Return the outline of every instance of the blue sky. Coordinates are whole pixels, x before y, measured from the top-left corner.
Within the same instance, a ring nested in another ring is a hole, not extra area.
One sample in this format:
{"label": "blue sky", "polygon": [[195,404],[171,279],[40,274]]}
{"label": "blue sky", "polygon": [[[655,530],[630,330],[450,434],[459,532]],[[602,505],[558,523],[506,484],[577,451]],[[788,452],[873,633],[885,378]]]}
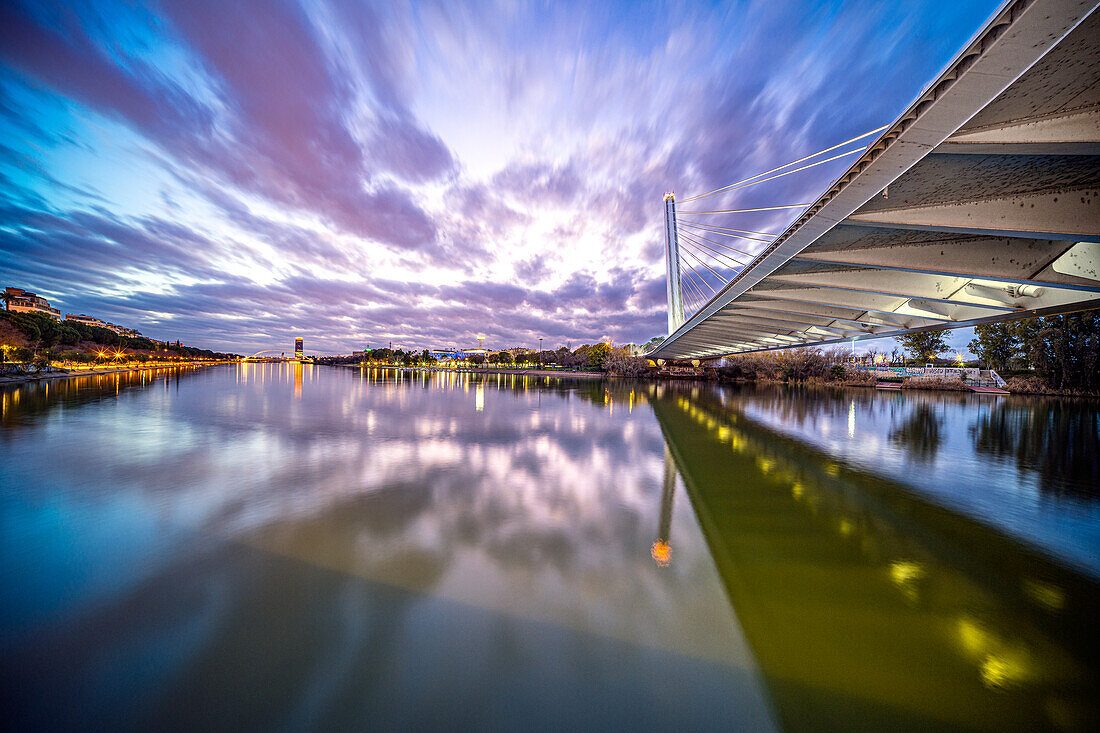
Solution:
{"label": "blue sky", "polygon": [[[416,348],[469,344],[482,332],[491,346],[580,344],[602,338],[639,342],[664,332],[663,192],[691,195],[737,181],[890,122],[998,6],[994,1],[625,3],[290,2],[238,0],[148,3],[6,3],[0,6],[0,283],[36,291],[67,312],[87,313],[137,328],[148,335],[237,352],[286,345],[302,334],[310,351],[340,352],[387,343]],[[813,200],[848,164],[841,160],[742,191],[724,201],[746,207]],[[747,230],[780,231],[792,213],[772,212],[737,219]],[[964,347],[969,330],[951,333],[951,344]]]}

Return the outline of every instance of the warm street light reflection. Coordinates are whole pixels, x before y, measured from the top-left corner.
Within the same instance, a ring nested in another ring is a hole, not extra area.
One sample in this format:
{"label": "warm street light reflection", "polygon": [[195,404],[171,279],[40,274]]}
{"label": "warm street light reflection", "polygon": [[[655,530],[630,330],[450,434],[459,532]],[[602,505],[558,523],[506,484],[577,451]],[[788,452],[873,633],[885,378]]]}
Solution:
{"label": "warm street light reflection", "polygon": [[651,547],[651,556],[659,567],[669,567],[671,562],[671,548],[669,544],[661,540],[656,540]]}
{"label": "warm street light reflection", "polygon": [[673,503],[676,487],[677,471],[675,461],[667,444],[664,453],[664,467],[658,536],[651,548],[651,556],[659,567],[669,567],[671,560],[671,551],[670,538],[673,508]]}

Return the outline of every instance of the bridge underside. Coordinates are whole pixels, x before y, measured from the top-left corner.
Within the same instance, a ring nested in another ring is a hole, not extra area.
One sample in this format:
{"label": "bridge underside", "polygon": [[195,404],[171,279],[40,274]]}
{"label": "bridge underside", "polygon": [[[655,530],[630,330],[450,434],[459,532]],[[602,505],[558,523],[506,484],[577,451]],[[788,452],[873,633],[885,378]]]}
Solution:
{"label": "bridge underside", "polygon": [[654,352],[661,358],[702,358],[741,352],[884,337],[1100,307],[1100,16],[1093,2],[1036,0],[1009,4],[821,199]]}

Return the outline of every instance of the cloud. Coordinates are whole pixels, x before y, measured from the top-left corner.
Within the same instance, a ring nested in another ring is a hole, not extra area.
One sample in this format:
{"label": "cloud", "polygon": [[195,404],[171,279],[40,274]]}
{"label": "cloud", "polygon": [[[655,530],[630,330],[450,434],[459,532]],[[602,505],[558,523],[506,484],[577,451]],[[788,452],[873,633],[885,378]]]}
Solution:
{"label": "cloud", "polygon": [[[995,0],[964,0],[949,7],[757,0],[736,5],[522,4],[492,9],[435,2],[166,0],[148,8],[125,3],[6,3],[0,7],[0,271],[8,283],[50,294],[66,307],[126,322],[152,334],[242,352],[306,334],[315,347],[340,352],[390,339],[412,346],[468,342],[482,331],[496,347],[543,338],[572,345],[605,337],[641,342],[665,330],[662,193],[696,194],[752,175],[890,121],[992,10]],[[810,201],[846,166],[841,161],[705,201],[718,207]],[[791,216],[782,212],[737,218],[737,227],[778,232]]]}

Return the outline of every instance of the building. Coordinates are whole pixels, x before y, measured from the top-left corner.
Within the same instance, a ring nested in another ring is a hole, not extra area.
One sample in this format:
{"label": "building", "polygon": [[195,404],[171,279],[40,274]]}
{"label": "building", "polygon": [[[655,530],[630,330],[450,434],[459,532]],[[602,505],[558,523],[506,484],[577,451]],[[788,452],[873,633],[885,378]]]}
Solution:
{"label": "building", "polygon": [[63,316],[61,311],[50,306],[47,300],[31,292],[26,291],[20,288],[5,287],[5,298],[8,311],[28,313],[32,312],[40,313],[56,320],[62,320]]}
{"label": "building", "polygon": [[429,354],[434,358],[441,361],[462,361],[467,360],[473,356],[478,356],[487,357],[489,352],[485,349],[476,348],[474,349],[435,349],[429,350]]}
{"label": "building", "polygon": [[141,331],[124,327],[90,316],[82,314],[66,314],[65,319],[91,326],[107,329],[121,336],[133,338],[137,338],[142,337]]}
{"label": "building", "polygon": [[301,360],[304,355],[304,342],[302,337],[296,337],[295,340],[294,352],[295,358]]}
{"label": "building", "polygon": [[90,316],[82,314],[71,314],[66,314],[65,319],[71,321],[94,327],[107,328],[111,328],[111,324],[106,323],[100,319]]}

